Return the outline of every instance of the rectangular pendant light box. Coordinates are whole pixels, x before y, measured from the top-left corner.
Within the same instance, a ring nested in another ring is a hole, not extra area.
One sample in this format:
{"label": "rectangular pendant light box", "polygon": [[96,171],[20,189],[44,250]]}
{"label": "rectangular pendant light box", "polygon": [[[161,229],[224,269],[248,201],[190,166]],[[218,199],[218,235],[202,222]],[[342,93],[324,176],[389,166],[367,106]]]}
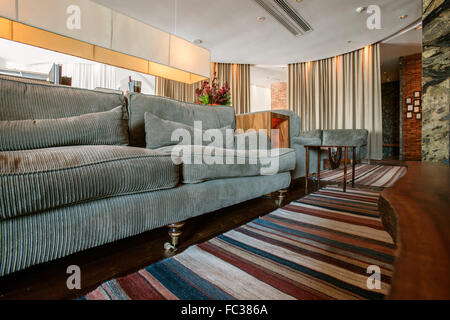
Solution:
{"label": "rectangular pendant light box", "polygon": [[[42,48],[55,51],[114,66],[190,84],[200,81],[210,76],[210,51],[185,40],[165,32],[146,24],[87,0],[2,0],[0,4],[0,37]],[[78,11],[80,15],[76,16]]]}

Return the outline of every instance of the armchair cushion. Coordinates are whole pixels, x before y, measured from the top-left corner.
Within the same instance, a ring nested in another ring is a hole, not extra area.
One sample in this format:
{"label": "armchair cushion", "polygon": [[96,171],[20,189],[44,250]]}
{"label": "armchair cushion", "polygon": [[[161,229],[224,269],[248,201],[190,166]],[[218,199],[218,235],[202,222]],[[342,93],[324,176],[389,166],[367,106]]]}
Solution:
{"label": "armchair cushion", "polygon": [[347,146],[354,145],[359,147],[367,144],[368,135],[368,131],[364,129],[341,129],[337,130],[323,130],[323,138],[322,145],[336,145]]}
{"label": "armchair cushion", "polygon": [[[336,145],[349,146],[353,145],[357,146],[355,155],[357,160],[362,159],[367,157],[367,148],[368,134],[368,130],[364,129],[341,129],[337,130],[323,130],[323,138],[322,145]],[[349,156],[351,159],[352,155],[351,149],[349,152]]]}
{"label": "armchair cushion", "polygon": [[299,136],[301,137],[294,137],[292,143],[294,144],[303,145],[301,146],[310,145],[321,145],[322,143],[321,139],[317,138],[309,138],[303,137]]}
{"label": "armchair cushion", "polygon": [[313,138],[320,139],[321,142],[322,140],[323,131],[321,130],[311,130],[313,131],[308,131],[300,132],[299,137],[306,138]]}

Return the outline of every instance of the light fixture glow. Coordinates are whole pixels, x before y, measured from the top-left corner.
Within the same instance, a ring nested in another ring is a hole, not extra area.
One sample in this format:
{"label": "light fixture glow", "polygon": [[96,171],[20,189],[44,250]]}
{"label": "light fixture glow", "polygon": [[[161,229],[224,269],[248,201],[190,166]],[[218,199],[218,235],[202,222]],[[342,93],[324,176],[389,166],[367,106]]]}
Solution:
{"label": "light fixture glow", "polygon": [[260,22],[262,22],[266,20],[266,18],[264,17],[259,17],[256,19]]}

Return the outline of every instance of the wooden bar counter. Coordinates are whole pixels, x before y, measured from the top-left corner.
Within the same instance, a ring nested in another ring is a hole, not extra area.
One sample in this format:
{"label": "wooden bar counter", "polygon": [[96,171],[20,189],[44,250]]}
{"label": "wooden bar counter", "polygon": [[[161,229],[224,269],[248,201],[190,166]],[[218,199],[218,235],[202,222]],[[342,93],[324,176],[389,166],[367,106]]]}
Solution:
{"label": "wooden bar counter", "polygon": [[391,291],[387,299],[450,299],[450,171],[448,165],[419,162],[407,162],[408,168],[407,174],[392,187],[384,190],[380,202],[380,209],[383,216],[383,220],[397,240],[398,249]]}

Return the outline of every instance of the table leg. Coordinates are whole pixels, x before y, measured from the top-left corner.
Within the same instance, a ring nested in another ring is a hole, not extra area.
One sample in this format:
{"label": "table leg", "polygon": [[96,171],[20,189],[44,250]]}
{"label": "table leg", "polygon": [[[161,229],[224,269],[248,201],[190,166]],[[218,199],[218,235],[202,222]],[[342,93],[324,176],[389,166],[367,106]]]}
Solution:
{"label": "table leg", "polygon": [[343,191],[346,192],[347,176],[348,157],[348,147],[345,147],[344,165],[344,182]]}
{"label": "table leg", "polygon": [[318,148],[318,160],[317,164],[318,162],[317,175],[318,186],[320,189],[320,179],[321,163],[320,159],[321,157],[321,148]]}
{"label": "table leg", "polygon": [[306,148],[306,160],[305,175],[306,173],[305,180],[305,185],[306,193],[308,193],[308,183],[309,167],[309,146],[305,146]]}
{"label": "table leg", "polygon": [[352,149],[352,188],[356,187],[355,186],[355,167],[356,159],[355,152],[356,154],[356,149],[354,146]]}

